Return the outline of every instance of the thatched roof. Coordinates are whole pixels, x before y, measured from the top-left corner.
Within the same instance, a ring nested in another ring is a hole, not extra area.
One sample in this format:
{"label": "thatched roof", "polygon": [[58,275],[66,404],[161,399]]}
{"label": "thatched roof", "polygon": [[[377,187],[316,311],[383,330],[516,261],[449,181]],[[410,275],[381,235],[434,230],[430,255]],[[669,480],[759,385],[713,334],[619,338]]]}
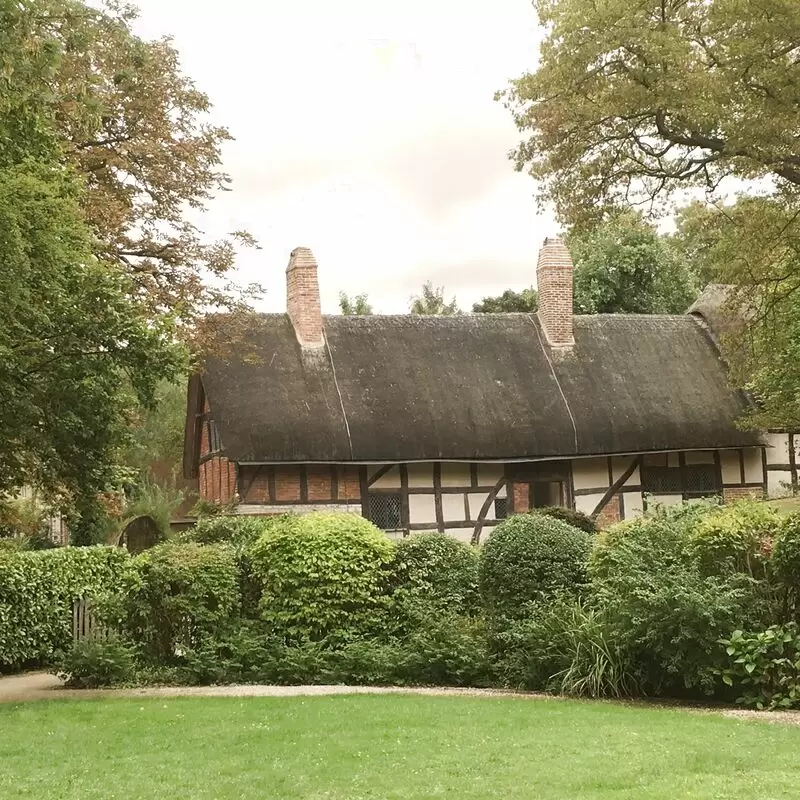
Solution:
{"label": "thatched roof", "polygon": [[324,319],[328,348],[302,351],[287,315],[257,315],[238,351],[247,355],[210,361],[202,380],[228,458],[246,462],[354,462],[444,459],[516,459],[757,445],[758,435],[736,429],[735,420],[747,409],[744,397],[728,387],[725,370],[705,329],[690,316],[599,315],[574,317],[575,348],[569,355],[554,354],[547,345],[535,314],[482,314],[451,317],[383,316],[329,316]]}

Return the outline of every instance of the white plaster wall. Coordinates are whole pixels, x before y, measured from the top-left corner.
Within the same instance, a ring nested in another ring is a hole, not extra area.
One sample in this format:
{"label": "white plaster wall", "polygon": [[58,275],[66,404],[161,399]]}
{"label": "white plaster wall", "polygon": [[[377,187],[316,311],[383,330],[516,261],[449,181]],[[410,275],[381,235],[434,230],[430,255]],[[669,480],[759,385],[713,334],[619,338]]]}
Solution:
{"label": "white plaster wall", "polygon": [[486,464],[478,463],[478,481],[480,486],[494,486],[497,482],[504,474],[504,465],[500,464]]}
{"label": "white plaster wall", "polygon": [[625,492],[622,494],[624,509],[624,519],[629,519],[634,517],[641,516],[644,512],[644,500],[641,492]]}
{"label": "white plaster wall", "polygon": [[658,504],[666,506],[677,505],[683,503],[683,498],[682,494],[665,494],[661,495],[649,495],[647,499],[650,505]]}
{"label": "white plaster wall", "polygon": [[577,496],[575,499],[576,509],[588,515],[592,513],[597,505],[602,499],[605,493],[598,493],[594,494]]}
{"label": "white plaster wall", "polygon": [[448,494],[442,494],[442,507],[443,519],[446,521],[456,521],[465,519],[465,506],[463,494]]}
{"label": "white plaster wall", "polygon": [[589,489],[609,486],[607,460],[604,458],[591,458],[589,459],[576,459],[572,461],[573,485],[575,489]]}
{"label": "white plaster wall", "polygon": [[714,464],[714,451],[687,451],[685,454],[685,460],[687,464]]}
{"label": "white plaster wall", "polygon": [[[473,528],[453,528],[451,529],[445,529],[445,533],[463,542],[470,543],[473,532]],[[487,528],[483,527],[481,535],[481,540],[484,541],[488,536]]]}
{"label": "white plaster wall", "polygon": [[790,464],[789,451],[789,440],[787,434],[776,434],[767,434],[764,438],[766,445],[766,458],[768,464]]}
{"label": "white plaster wall", "polygon": [[[389,471],[375,482],[370,488],[393,489],[399,489],[401,485],[399,470],[399,466],[393,466]],[[377,472],[379,468],[375,468],[370,471],[372,475]]]}
{"label": "white plaster wall", "polygon": [[720,453],[720,460],[723,484],[740,484],[741,478],[739,452],[735,450],[722,450]]}
{"label": "white plaster wall", "polygon": [[760,448],[748,448],[744,450],[745,478],[746,482],[751,483],[764,482],[764,474],[762,458],[762,452]]}
{"label": "white plaster wall", "polygon": [[443,463],[441,470],[441,485],[448,487],[469,487],[471,484],[470,469],[470,465],[465,463]]}
{"label": "white plaster wall", "polygon": [[[475,520],[477,519],[483,504],[488,496],[487,492],[481,493],[473,493],[469,494],[470,519]],[[485,518],[488,519],[495,520],[495,512],[494,503],[491,503]]]}
{"label": "white plaster wall", "polygon": [[[614,457],[612,460],[612,472],[614,481],[618,480],[630,466],[632,461],[637,457],[631,456],[625,457]],[[640,485],[641,479],[638,464],[624,485]]]}
{"label": "white plaster wall", "polygon": [[431,463],[407,464],[408,472],[408,480],[410,488],[433,488],[433,468]]}
{"label": "white plaster wall", "polygon": [[436,527],[436,518],[434,494],[409,494],[409,522],[412,524],[419,524],[432,523],[434,530]]}
{"label": "white plaster wall", "polygon": [[774,498],[787,496],[791,494],[791,473],[788,471],[767,471],[767,492],[769,496]]}

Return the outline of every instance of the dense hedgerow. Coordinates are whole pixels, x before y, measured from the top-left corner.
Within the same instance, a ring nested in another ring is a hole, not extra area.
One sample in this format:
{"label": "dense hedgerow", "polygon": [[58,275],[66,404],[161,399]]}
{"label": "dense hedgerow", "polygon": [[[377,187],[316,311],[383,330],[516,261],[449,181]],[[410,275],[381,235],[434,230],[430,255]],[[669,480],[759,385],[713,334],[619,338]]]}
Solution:
{"label": "dense hedgerow", "polygon": [[558,506],[553,506],[536,509],[530,513],[537,513],[546,515],[562,521],[588,533],[593,534],[597,532],[597,528],[595,520],[588,515],[580,511],[574,509]]}
{"label": "dense hedgerow", "polygon": [[51,660],[56,652],[70,646],[72,635],[72,608],[74,600],[81,597],[100,597],[117,588],[129,572],[131,560],[126,551],[118,548],[98,547],[66,548],[28,552],[0,552],[0,667],[11,667]]}
{"label": "dense hedgerow", "polygon": [[231,625],[240,609],[240,592],[236,564],[231,549],[220,546],[203,546],[193,543],[180,544],[164,543],[133,558],[132,569],[122,584],[118,601],[110,606],[109,621],[123,634],[136,642],[145,658],[152,661],[173,662],[180,653],[196,646],[205,639],[212,638]]}

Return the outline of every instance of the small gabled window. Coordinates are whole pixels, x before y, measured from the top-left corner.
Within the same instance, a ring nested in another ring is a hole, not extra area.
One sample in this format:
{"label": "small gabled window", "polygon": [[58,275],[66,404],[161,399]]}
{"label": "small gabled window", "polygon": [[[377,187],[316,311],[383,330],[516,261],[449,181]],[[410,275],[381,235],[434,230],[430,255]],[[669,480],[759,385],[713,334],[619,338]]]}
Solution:
{"label": "small gabled window", "polygon": [[221,448],[221,444],[219,435],[216,424],[214,420],[208,420],[207,425],[209,452],[218,452]]}

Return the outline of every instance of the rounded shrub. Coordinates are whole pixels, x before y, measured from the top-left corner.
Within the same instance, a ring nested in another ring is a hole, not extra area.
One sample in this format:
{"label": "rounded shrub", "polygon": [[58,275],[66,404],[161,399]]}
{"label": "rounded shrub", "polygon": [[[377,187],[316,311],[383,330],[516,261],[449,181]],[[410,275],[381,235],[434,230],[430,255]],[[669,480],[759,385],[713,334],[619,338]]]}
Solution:
{"label": "rounded shrub", "polygon": [[588,515],[580,511],[574,509],[558,506],[552,506],[536,509],[531,512],[546,515],[562,521],[588,533],[593,534],[597,532],[597,527],[594,519]]}
{"label": "rounded shrub", "polygon": [[194,543],[178,544],[167,543],[151,548],[133,559],[133,570],[122,589],[116,622],[141,649],[145,657],[155,662],[168,663],[182,652],[197,646],[203,639],[218,635],[238,612],[240,603],[238,577],[234,557],[229,548],[199,545]]}
{"label": "rounded shrub", "polygon": [[253,544],[273,523],[283,517],[264,517],[240,515],[222,515],[201,517],[193,527],[175,537],[175,541],[186,542],[195,542],[201,544],[210,544],[229,543],[237,549],[245,548]]}
{"label": "rounded shrub", "polygon": [[345,513],[314,513],[300,516],[286,517],[272,525],[250,550],[251,570],[261,586],[261,617],[278,632],[293,639],[341,641],[376,626],[378,613],[386,608],[388,571],[394,556],[394,544],[373,524],[357,515]]}
{"label": "rounded shrub", "polygon": [[552,517],[539,514],[523,514],[508,518],[495,528],[482,550],[479,565],[479,581],[481,594],[487,610],[493,614],[514,616],[527,604],[560,589],[574,589],[585,583],[590,539],[587,533]]}
{"label": "rounded shrub", "polygon": [[781,526],[781,518],[775,510],[766,503],[750,500],[716,508],[699,520],[691,533],[691,545],[701,571],[705,575],[717,575],[724,576],[742,572],[756,579],[764,579],[773,542]]}
{"label": "rounded shrub", "polygon": [[410,536],[397,542],[395,558],[391,566],[390,580],[392,591],[393,616],[400,627],[411,625],[419,618],[444,611],[457,615],[472,615],[478,610],[477,549],[448,535],[440,533],[424,533]]}

